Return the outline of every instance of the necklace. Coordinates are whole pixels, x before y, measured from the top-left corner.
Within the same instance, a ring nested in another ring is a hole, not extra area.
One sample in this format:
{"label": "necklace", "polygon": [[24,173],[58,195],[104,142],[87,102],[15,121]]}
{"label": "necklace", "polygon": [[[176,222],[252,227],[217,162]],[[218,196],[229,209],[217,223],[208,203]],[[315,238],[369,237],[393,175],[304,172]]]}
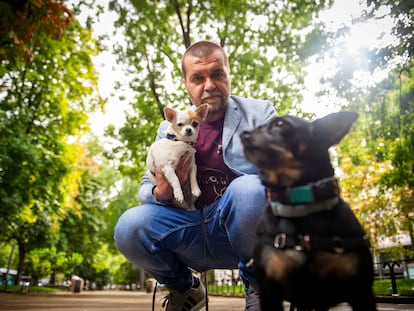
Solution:
{"label": "necklace", "polygon": [[218,143],[214,140],[212,140],[208,137],[217,147],[216,153],[219,155],[223,154],[222,153],[222,148],[223,150],[222,145],[221,143]]}
{"label": "necklace", "polygon": [[221,139],[221,134],[219,137],[219,142],[216,141],[216,139],[212,139],[209,135],[204,136],[217,147],[216,152],[219,156],[220,154],[221,156],[223,148],[222,146]]}

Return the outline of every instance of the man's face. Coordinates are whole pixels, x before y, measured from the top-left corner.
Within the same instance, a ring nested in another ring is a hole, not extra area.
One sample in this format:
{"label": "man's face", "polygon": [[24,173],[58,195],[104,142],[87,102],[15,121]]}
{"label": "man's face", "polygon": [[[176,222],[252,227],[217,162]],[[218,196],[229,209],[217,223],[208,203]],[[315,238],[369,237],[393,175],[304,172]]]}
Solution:
{"label": "man's face", "polygon": [[229,68],[225,64],[223,55],[220,51],[216,51],[206,57],[195,57],[188,54],[184,60],[184,64],[186,71],[186,75],[184,79],[184,84],[191,100],[194,105],[198,106],[204,103],[209,103],[209,112],[207,118],[208,121],[214,121],[224,116],[230,92],[230,80]]}

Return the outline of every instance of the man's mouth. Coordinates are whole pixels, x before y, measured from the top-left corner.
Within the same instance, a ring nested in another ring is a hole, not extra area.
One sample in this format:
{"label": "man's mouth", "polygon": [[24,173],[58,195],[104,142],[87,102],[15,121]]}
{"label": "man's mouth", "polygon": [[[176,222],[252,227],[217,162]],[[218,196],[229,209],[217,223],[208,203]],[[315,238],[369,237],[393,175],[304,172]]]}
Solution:
{"label": "man's mouth", "polygon": [[206,103],[210,104],[217,103],[215,102],[221,101],[221,94],[219,93],[215,94],[210,94],[207,96],[201,98],[202,103]]}
{"label": "man's mouth", "polygon": [[213,97],[209,97],[202,100],[202,103],[213,104],[219,101],[219,97],[217,96]]}

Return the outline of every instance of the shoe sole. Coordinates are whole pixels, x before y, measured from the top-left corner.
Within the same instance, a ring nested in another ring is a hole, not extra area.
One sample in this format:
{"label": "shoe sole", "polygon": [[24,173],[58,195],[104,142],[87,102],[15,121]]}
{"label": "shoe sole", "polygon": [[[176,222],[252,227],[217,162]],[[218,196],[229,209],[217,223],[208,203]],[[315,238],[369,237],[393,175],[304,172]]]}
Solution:
{"label": "shoe sole", "polygon": [[205,308],[206,302],[206,300],[204,299],[201,301],[190,310],[191,311],[198,311],[202,309],[204,306]]}

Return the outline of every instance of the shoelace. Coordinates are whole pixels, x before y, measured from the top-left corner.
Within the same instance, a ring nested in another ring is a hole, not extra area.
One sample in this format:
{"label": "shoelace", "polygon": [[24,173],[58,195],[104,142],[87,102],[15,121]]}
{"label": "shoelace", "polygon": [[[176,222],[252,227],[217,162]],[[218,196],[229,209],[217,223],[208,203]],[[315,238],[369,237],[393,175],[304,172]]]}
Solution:
{"label": "shoelace", "polygon": [[155,311],[155,301],[157,288],[158,282],[156,282],[155,285],[153,292],[152,303],[152,311]]}
{"label": "shoelace", "polygon": [[171,299],[171,293],[170,293],[164,297],[164,300],[162,304],[162,308],[167,307],[168,305],[168,303]]}
{"label": "shoelace", "polygon": [[[170,292],[169,294],[162,298],[164,299],[164,300],[162,304],[162,308],[164,308],[168,306],[168,302],[172,300],[172,293]],[[155,303],[157,288],[158,282],[156,282],[153,293],[152,304],[152,311],[155,311]]]}

